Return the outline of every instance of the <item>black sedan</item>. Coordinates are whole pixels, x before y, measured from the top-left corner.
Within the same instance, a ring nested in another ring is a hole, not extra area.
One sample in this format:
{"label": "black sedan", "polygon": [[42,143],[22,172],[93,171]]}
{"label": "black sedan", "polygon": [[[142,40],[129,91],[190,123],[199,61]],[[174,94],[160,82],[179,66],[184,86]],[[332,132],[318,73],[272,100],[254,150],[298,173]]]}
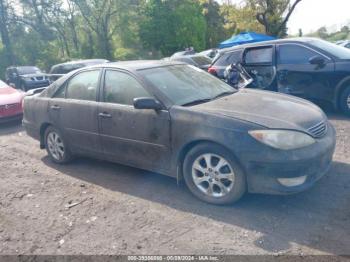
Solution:
{"label": "black sedan", "polygon": [[245,192],[283,194],[300,192],[310,187],[327,172],[331,164],[335,146],[335,131],[322,111],[310,102],[290,96],[264,91],[246,89],[238,91],[207,73],[193,66],[179,63],[155,61],[137,61],[105,64],[78,70],[61,78],[40,94],[26,97],[24,101],[24,125],[28,134],[40,141],[41,148],[46,148],[49,156],[55,163],[66,163],[78,154],[112,161],[164,174],[184,180],[191,192],[199,198],[210,203],[219,204],[231,203],[240,199]]}
{"label": "black sedan", "polygon": [[224,72],[228,65],[240,62],[251,76],[254,81],[247,87],[275,91],[296,96],[317,102],[332,104],[335,109],[340,109],[346,114],[350,116],[350,50],[323,40],[312,38],[297,38],[293,39],[284,39],[243,45],[222,50],[216,57],[207,71],[220,78],[224,78]]}

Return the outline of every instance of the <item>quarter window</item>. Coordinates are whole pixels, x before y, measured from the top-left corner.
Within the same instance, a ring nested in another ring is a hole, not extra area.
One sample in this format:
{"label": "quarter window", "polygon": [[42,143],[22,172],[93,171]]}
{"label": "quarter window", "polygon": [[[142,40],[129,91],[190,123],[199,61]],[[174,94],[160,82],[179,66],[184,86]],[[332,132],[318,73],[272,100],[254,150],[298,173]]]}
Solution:
{"label": "quarter window", "polygon": [[72,78],[69,82],[67,86],[66,93],[66,98],[73,99],[91,101],[96,101],[96,96],[99,79],[100,70],[96,70],[92,71],[88,71],[80,73]]}
{"label": "quarter window", "polygon": [[273,55],[273,51],[272,47],[263,47],[265,48],[248,49],[245,56],[245,63],[248,64],[270,64],[272,63]]}
{"label": "quarter window", "polygon": [[125,73],[117,71],[110,70],[106,72],[105,76],[104,95],[104,101],[109,103],[113,103],[127,105],[133,105],[134,98],[147,97],[152,97],[135,78]]}
{"label": "quarter window", "polygon": [[304,47],[297,45],[280,45],[279,48],[278,64],[309,64],[310,57],[311,58],[315,56],[318,55],[317,53],[305,47]]}

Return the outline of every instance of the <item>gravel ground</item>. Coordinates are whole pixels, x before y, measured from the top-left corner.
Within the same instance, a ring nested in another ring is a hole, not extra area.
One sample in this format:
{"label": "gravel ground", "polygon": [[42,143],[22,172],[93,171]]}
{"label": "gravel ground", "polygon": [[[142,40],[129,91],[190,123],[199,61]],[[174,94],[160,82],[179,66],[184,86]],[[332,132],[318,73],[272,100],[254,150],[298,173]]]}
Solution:
{"label": "gravel ground", "polygon": [[40,150],[37,142],[27,136],[19,124],[1,125],[0,133],[0,254],[168,254],[255,254],[296,254],[300,255],[333,254],[350,255],[350,121],[343,116],[329,115],[337,130],[338,141],[333,165],[329,173],[309,191],[294,196],[280,196],[248,195],[236,205],[223,207],[214,206],[203,203],[193,197],[183,185],[177,186],[176,181],[170,178],[144,171],[123,166],[89,159],[78,159],[67,166],[59,166],[50,162],[45,151]]}

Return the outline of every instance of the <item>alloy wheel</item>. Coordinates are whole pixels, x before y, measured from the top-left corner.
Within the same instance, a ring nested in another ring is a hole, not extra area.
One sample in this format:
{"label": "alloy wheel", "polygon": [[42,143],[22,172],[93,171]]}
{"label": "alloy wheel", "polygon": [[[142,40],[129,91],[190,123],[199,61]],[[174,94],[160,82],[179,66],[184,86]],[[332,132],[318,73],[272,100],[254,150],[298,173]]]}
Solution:
{"label": "alloy wheel", "polygon": [[193,181],[197,188],[202,192],[208,196],[218,198],[223,197],[230,193],[234,185],[235,175],[233,169],[229,163],[224,157],[214,154],[207,153],[201,155],[193,162],[192,169],[192,175]]}
{"label": "alloy wheel", "polygon": [[60,161],[64,158],[65,150],[65,148],[62,140],[59,135],[55,132],[50,132],[47,137],[47,141],[48,149],[52,156],[55,160]]}

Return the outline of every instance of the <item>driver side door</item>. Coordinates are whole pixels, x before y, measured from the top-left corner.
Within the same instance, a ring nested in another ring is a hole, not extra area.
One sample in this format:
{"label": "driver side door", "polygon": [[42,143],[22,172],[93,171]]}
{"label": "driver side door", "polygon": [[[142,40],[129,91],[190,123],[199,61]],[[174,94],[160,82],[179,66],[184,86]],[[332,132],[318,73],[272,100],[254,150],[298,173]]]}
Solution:
{"label": "driver side door", "polygon": [[103,87],[98,110],[99,122],[99,127],[102,149],[105,155],[113,161],[132,166],[145,169],[158,171],[163,170],[165,171],[169,169],[170,149],[170,116],[168,110],[135,109],[133,105],[133,99],[143,97],[153,97],[153,95],[145,88],[141,82],[132,75],[125,71],[121,71],[113,69],[106,69],[104,74],[103,83]]}

